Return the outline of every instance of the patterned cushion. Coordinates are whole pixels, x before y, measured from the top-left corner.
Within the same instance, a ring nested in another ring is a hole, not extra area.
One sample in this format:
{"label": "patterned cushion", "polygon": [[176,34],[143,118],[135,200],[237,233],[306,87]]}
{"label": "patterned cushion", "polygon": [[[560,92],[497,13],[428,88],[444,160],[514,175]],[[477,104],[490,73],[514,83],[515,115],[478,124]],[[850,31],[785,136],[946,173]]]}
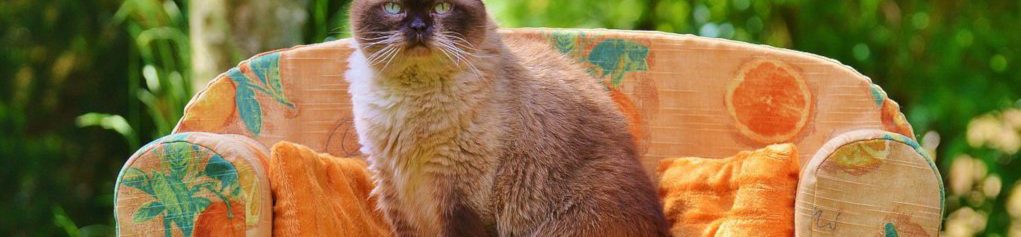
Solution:
{"label": "patterned cushion", "polygon": [[268,153],[262,146],[247,138],[235,135],[222,135],[202,133],[187,133],[174,135],[158,140],[143,147],[126,163],[120,174],[115,193],[115,216],[119,233],[124,234],[148,236],[269,236],[270,230],[272,201],[266,172]]}
{"label": "patterned cushion", "polygon": [[876,130],[862,130],[843,135],[826,144],[804,168],[799,187],[796,209],[796,228],[798,236],[938,236],[944,207],[942,179],[928,153],[920,148],[916,142],[902,135]]}

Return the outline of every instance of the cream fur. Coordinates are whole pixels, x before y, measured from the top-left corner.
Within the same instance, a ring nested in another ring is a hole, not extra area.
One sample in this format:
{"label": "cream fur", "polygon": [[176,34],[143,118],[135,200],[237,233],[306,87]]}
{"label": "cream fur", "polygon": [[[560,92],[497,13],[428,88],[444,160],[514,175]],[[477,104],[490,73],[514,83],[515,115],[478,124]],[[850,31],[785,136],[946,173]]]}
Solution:
{"label": "cream fur", "polygon": [[[349,59],[350,69],[345,76],[350,82],[350,91],[354,106],[355,124],[362,147],[362,153],[367,155],[371,170],[377,178],[377,187],[372,194],[385,199],[387,187],[397,188],[397,200],[389,200],[401,204],[401,210],[390,210],[390,206],[380,205],[384,212],[396,212],[411,219],[411,224],[425,236],[432,236],[440,233],[438,229],[440,212],[437,208],[435,197],[446,189],[475,190],[470,187],[457,187],[462,185],[488,187],[492,186],[494,162],[496,158],[497,131],[484,129],[496,125],[473,123],[470,118],[451,116],[459,114],[470,114],[487,109],[485,86],[489,81],[468,73],[461,73],[453,78],[445,78],[441,75],[450,73],[440,69],[425,69],[399,64],[390,66],[396,68],[404,68],[408,74],[383,75],[369,65],[365,56],[355,45],[355,51]],[[436,188],[447,184],[439,184],[433,176],[464,175],[480,177],[475,183],[450,185],[452,187]],[[481,190],[470,194],[470,201],[477,210],[488,212],[488,201],[490,193]],[[463,134],[474,134],[470,138]]]}

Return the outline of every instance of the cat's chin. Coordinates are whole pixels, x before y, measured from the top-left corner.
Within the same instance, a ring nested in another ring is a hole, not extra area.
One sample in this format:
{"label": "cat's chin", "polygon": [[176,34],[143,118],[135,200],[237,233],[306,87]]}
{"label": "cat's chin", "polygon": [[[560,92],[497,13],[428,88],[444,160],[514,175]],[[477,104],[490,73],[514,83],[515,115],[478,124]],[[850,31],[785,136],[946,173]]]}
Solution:
{"label": "cat's chin", "polygon": [[432,55],[432,49],[429,48],[424,46],[414,46],[416,47],[409,48],[405,50],[406,51],[402,53],[404,57],[414,58],[420,58],[431,57]]}

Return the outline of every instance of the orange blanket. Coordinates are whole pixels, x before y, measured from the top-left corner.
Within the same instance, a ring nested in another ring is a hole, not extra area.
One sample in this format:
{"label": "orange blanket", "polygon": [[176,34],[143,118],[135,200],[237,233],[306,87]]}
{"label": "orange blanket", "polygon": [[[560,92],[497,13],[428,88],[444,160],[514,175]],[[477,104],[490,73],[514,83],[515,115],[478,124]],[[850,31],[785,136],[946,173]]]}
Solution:
{"label": "orange blanket", "polygon": [[[681,158],[661,161],[659,171],[661,178],[659,191],[673,236],[793,236],[793,214],[799,167],[796,147],[788,144],[770,146],[760,150],[740,153],[733,157],[721,159]],[[368,196],[373,187],[364,161],[319,154],[304,146],[282,142],[273,147],[270,172],[274,199],[274,236],[391,236],[390,230],[379,212],[374,209],[375,201]]]}
{"label": "orange blanket", "polygon": [[306,147],[282,141],[273,147],[270,164],[271,185],[275,203],[274,208],[273,236],[391,236],[390,229],[382,217],[375,209],[375,201],[368,196],[373,187],[364,161],[356,159],[331,157],[330,155],[317,153]]}
{"label": "orange blanket", "polygon": [[659,193],[664,203],[665,213],[671,226],[671,231],[674,236],[794,236],[794,208],[799,170],[797,151],[793,145],[773,145],[756,151],[742,152],[733,157],[721,159],[684,158],[661,161],[658,171],[661,175]]}

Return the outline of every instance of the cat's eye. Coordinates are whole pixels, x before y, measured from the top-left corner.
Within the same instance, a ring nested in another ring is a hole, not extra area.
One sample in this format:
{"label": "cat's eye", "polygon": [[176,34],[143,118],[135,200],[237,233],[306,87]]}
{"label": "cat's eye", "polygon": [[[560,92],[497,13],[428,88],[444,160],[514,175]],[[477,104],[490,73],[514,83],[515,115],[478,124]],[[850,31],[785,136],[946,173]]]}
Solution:
{"label": "cat's eye", "polygon": [[403,10],[402,6],[398,3],[394,2],[388,2],[383,5],[383,7],[385,12],[389,14],[398,14],[402,12]]}
{"label": "cat's eye", "polygon": [[434,12],[438,14],[445,14],[451,11],[452,10],[452,6],[451,4],[446,2],[441,2],[443,3],[439,3],[434,6]]}

